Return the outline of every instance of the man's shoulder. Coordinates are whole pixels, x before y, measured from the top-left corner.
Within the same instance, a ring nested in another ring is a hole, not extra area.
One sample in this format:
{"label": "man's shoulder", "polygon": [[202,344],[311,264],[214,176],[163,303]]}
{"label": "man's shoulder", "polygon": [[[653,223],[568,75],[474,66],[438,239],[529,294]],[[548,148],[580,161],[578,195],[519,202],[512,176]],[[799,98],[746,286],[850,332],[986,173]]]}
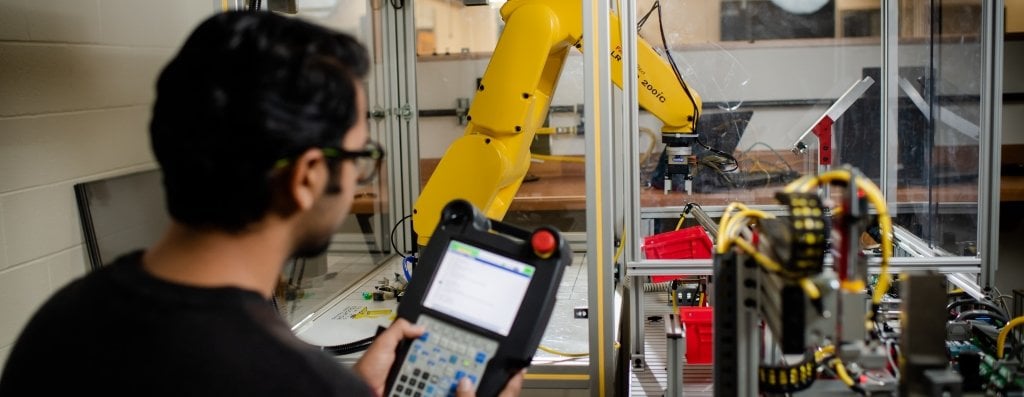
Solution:
{"label": "man's shoulder", "polygon": [[123,293],[123,289],[119,288],[117,280],[120,274],[129,271],[139,263],[140,252],[126,255],[109,265],[91,271],[61,287],[50,297],[40,311],[54,310],[71,305],[76,310],[90,306],[98,296]]}
{"label": "man's shoulder", "polygon": [[78,310],[90,306],[90,302],[93,296],[105,291],[109,292],[110,286],[112,282],[112,273],[116,270],[112,266],[108,266],[95,270],[91,271],[57,289],[40,309],[39,312],[44,314],[53,311],[62,309],[69,309]]}

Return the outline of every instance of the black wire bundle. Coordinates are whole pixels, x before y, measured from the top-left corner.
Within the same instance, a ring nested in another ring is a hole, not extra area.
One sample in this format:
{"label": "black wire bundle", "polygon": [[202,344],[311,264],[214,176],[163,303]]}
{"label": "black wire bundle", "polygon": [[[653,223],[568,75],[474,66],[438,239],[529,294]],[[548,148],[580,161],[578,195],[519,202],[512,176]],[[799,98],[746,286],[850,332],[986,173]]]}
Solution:
{"label": "black wire bundle", "polygon": [[372,336],[357,341],[345,344],[329,346],[322,346],[321,350],[332,354],[338,356],[346,355],[364,351],[368,349],[375,339],[376,336]]}
{"label": "black wire bundle", "polygon": [[[739,187],[731,178],[729,174],[739,170],[739,161],[731,154],[710,146],[699,137],[696,140],[698,144],[713,154],[701,156],[699,160],[700,165],[709,169],[713,172],[723,181],[729,186],[734,188]],[[722,131],[719,135],[724,136],[730,131],[737,131],[742,129],[727,122],[712,128],[711,131],[716,132]],[[739,134],[737,133],[736,139],[739,140]]]}
{"label": "black wire bundle", "polygon": [[398,248],[395,242],[395,233],[397,229],[405,220],[409,219],[413,215],[407,215],[398,221],[393,227],[390,233],[390,239],[391,245],[395,252],[404,259],[406,257]]}
{"label": "black wire bundle", "polygon": [[951,313],[951,318],[954,309],[956,309],[966,304],[983,306],[987,308],[991,311],[999,315],[1000,318],[1004,319],[1004,324],[1009,315],[1000,307],[994,303],[987,301],[969,298],[967,299],[959,299],[952,302],[947,305],[946,310]]}
{"label": "black wire bundle", "polygon": [[958,321],[963,321],[980,318],[987,318],[999,321],[999,324],[1004,325],[1008,323],[1008,319],[1000,313],[987,310],[967,310],[959,313],[955,319]]}
{"label": "black wire bundle", "polygon": [[[351,354],[364,351],[368,349],[375,339],[376,335],[359,340],[344,344],[329,346],[320,346],[321,350],[334,355],[339,356]],[[404,259],[407,257],[397,248],[394,235],[397,229],[403,222],[411,217],[411,215],[407,215],[398,221],[393,227],[390,234],[391,244],[396,253]]]}
{"label": "black wire bundle", "polygon": [[[660,4],[658,0],[652,8],[657,10],[659,22],[659,30],[663,48],[664,48],[666,56],[679,84],[683,89],[691,103],[693,110],[693,117],[695,122],[699,119],[699,115],[701,110],[697,105],[695,100],[688,86],[683,79],[675,62],[667,43],[663,25],[663,21]],[[646,16],[642,19],[645,21],[647,17]]]}
{"label": "black wire bundle", "polygon": [[646,22],[647,20],[658,7],[659,9],[659,4],[657,1],[653,3],[651,7],[642,18],[638,21],[637,28],[637,32],[639,33],[643,26]]}

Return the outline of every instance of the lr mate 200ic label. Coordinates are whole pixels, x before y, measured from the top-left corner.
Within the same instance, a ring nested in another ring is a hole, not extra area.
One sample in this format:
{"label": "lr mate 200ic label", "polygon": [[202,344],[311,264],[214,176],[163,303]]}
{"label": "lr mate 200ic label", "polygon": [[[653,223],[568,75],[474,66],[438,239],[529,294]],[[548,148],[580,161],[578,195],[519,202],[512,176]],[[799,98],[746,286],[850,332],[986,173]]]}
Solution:
{"label": "lr mate 200ic label", "polygon": [[622,61],[621,50],[621,46],[617,46],[612,50],[611,54],[611,58],[621,63]]}
{"label": "lr mate 200ic label", "polygon": [[[638,78],[642,87],[652,94],[659,102],[664,103],[667,101],[667,97],[664,95],[664,91],[660,90],[652,83],[642,77],[646,74],[643,70],[638,68]],[[621,46],[616,46],[611,52],[610,56],[613,60],[622,63]]]}
{"label": "lr mate 200ic label", "polygon": [[646,89],[662,103],[666,102],[667,99],[662,90],[661,91],[646,79],[641,79],[641,86]]}

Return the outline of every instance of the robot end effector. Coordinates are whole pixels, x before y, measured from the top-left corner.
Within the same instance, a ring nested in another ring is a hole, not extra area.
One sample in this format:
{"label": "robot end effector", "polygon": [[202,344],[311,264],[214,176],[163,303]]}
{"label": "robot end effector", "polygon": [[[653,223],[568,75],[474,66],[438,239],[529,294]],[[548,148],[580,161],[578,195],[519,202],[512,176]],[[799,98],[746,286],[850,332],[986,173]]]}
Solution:
{"label": "robot end effector", "polygon": [[662,142],[666,144],[666,164],[664,180],[664,191],[666,194],[673,190],[672,179],[674,175],[682,175],[684,183],[683,188],[687,194],[692,194],[692,167],[696,165],[697,161],[696,156],[693,155],[692,144],[696,139],[696,134],[663,134]]}

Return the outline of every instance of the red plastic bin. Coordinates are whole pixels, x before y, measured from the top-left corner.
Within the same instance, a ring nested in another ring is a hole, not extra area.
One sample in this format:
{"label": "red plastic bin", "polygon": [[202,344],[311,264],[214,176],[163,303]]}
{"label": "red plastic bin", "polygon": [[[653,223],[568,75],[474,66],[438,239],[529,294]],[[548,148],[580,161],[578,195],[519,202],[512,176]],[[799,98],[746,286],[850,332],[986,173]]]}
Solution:
{"label": "red plastic bin", "polygon": [[713,363],[713,342],[714,338],[713,321],[713,308],[709,307],[680,307],[680,321],[685,326],[686,340],[686,359],[688,364],[709,364]]}
{"label": "red plastic bin", "polygon": [[[712,257],[712,242],[701,226],[694,226],[674,231],[667,232],[645,237],[643,248],[648,259],[707,259]],[[659,282],[668,281],[681,277],[672,275],[652,276],[652,282]]]}

